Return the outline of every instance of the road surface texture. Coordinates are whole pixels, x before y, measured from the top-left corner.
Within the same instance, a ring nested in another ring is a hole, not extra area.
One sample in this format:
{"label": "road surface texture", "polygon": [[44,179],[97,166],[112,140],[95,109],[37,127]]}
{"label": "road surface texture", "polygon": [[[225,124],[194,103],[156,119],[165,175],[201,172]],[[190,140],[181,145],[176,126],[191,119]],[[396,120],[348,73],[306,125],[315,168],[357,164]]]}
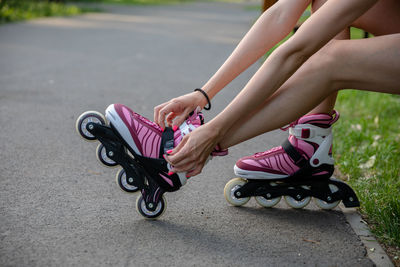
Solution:
{"label": "road surface texture", "polygon": [[[251,266],[372,266],[364,247],[339,209],[327,212],[319,210],[313,203],[303,210],[290,209],[283,201],[274,209],[260,208],[253,199],[244,207],[238,208],[228,205],[223,196],[224,185],[233,177],[233,165],[238,158],[278,145],[285,139],[286,133],[276,132],[267,134],[232,148],[228,157],[212,159],[201,175],[191,179],[182,190],[166,195],[168,207],[164,215],[157,221],[145,220],[135,212],[136,195],[123,193],[113,180],[118,169],[108,169],[98,163],[95,156],[96,143],[85,143],[75,132],[75,119],[86,110],[104,111],[109,104],[119,102],[150,118],[155,105],[199,87],[217,70],[258,16],[258,12],[242,5],[221,3],[193,3],[184,5],[147,7],[107,6],[106,12],[67,18],[40,19],[28,22],[0,26],[0,156],[2,160],[0,171],[0,266]],[[260,64],[256,64],[213,99],[213,110],[206,113],[206,118],[211,119],[240,91]]]}

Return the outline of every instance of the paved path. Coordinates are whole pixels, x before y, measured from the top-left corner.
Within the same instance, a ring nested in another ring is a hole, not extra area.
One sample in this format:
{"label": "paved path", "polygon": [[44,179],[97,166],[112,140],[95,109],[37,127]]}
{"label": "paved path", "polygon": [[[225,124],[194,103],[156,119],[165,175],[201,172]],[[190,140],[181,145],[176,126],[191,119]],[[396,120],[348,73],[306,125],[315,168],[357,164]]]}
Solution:
{"label": "paved path", "polygon": [[[230,156],[213,160],[201,175],[193,179],[180,191],[167,195],[168,209],[159,221],[145,221],[137,214],[134,207],[136,196],[123,193],[114,182],[115,169],[107,169],[97,164],[94,151],[97,144],[83,142],[75,132],[74,123],[80,113],[89,109],[103,111],[108,104],[121,101],[146,116],[151,117],[153,106],[172,97],[185,93],[203,84],[231,52],[258,14],[240,5],[208,3],[199,3],[169,7],[109,7],[109,12],[66,18],[41,19],[26,23],[11,24],[0,27],[0,157],[2,161],[0,168],[0,266],[201,266],[215,265],[254,266],[369,266],[373,263],[365,256],[366,251],[339,209],[330,212],[320,211],[313,204],[302,210],[294,210],[281,203],[275,209],[262,209],[252,200],[243,208],[230,207],[223,198],[223,189],[226,182],[233,177],[232,167],[238,158],[279,144],[286,137],[280,133],[268,134],[231,149]],[[258,66],[254,66],[213,100],[213,111],[205,115],[210,118],[223,108],[243,86]]]}

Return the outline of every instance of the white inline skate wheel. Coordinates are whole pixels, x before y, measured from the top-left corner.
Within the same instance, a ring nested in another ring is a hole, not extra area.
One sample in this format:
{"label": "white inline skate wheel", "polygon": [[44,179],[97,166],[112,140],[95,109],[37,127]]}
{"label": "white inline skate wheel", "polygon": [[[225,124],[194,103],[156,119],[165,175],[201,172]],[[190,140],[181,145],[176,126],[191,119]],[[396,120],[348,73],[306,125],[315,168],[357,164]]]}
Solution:
{"label": "white inline skate wheel", "polygon": [[[300,200],[298,200],[290,196],[284,196],[285,202],[291,207],[296,209],[300,209],[303,208],[309,204],[311,200],[311,197],[305,197],[304,199]],[[309,190],[310,188],[306,186],[302,186],[302,188],[307,189]]]}
{"label": "white inline skate wheel", "polygon": [[303,208],[309,204],[311,200],[311,197],[307,197],[302,200],[297,200],[290,196],[284,196],[284,198],[287,204],[291,207],[296,209],[300,209]]}
{"label": "white inline skate wheel", "polygon": [[224,195],[227,202],[234,206],[241,206],[247,203],[250,199],[250,197],[238,198],[234,195],[234,192],[245,184],[247,183],[247,181],[241,178],[234,178],[227,183],[224,188]]}
{"label": "white inline skate wheel", "polygon": [[128,193],[134,193],[138,191],[139,189],[138,187],[128,184],[125,170],[123,169],[121,169],[117,172],[116,177],[116,182],[120,189]]}
{"label": "white inline skate wheel", "polygon": [[[340,202],[340,200],[330,203],[327,202],[316,198],[314,198],[314,201],[316,205],[320,208],[325,210],[329,210],[335,208]],[[340,189],[335,185],[329,183],[329,187],[332,193],[334,193]]]}
{"label": "white inline skate wheel", "polygon": [[166,208],[167,204],[165,197],[163,195],[160,199],[155,210],[153,211],[149,210],[146,206],[145,202],[142,195],[140,195],[137,199],[136,204],[136,208],[139,214],[146,218],[147,219],[158,219],[164,212]]}
{"label": "white inline skate wheel", "polygon": [[80,136],[86,140],[91,141],[97,140],[96,139],[86,128],[86,125],[91,122],[96,123],[103,125],[107,124],[106,123],[106,120],[103,114],[100,113],[96,111],[87,111],[80,115],[77,120],[76,123],[75,127],[77,132]]}
{"label": "white inline skate wheel", "polygon": [[[116,167],[118,164],[107,156],[107,152],[105,147],[104,145],[100,143],[97,147],[96,150],[96,156],[99,161],[100,162],[104,165],[108,167]],[[113,153],[113,151],[109,151],[112,153]]]}
{"label": "white inline skate wheel", "polygon": [[264,197],[260,196],[256,196],[255,199],[258,204],[263,207],[268,208],[274,207],[276,205],[280,202],[282,196],[271,199],[268,199]]}

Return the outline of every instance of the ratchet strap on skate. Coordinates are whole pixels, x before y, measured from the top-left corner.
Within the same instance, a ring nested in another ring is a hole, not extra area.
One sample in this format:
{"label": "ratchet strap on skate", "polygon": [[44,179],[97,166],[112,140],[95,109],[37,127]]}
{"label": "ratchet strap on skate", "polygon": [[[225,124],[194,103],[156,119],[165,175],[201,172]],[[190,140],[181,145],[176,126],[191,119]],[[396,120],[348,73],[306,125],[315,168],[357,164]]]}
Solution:
{"label": "ratchet strap on skate", "polygon": [[332,130],[329,126],[329,128],[323,128],[319,127],[309,124],[299,124],[297,125],[289,128],[289,134],[294,136],[299,139],[304,139],[302,140],[308,139],[310,140],[316,137],[321,136],[327,136],[331,134]]}
{"label": "ratchet strap on skate", "polygon": [[169,127],[165,127],[165,129],[162,134],[161,141],[159,156],[159,158],[163,158],[163,155],[167,153],[168,150],[172,150],[174,147],[174,133],[173,129]]}
{"label": "ratchet strap on skate", "polygon": [[308,160],[301,155],[289,141],[290,140],[285,140],[285,141],[282,145],[282,147],[284,150],[288,155],[294,162],[296,165],[300,167],[300,168],[305,166],[308,162]]}

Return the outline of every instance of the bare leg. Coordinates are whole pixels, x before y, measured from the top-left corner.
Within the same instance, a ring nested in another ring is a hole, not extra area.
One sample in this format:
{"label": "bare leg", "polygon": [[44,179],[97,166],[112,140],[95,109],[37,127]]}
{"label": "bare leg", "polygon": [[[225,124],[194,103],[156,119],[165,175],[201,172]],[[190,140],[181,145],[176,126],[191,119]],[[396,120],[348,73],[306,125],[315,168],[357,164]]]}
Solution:
{"label": "bare leg", "polygon": [[[262,108],[247,118],[242,124],[237,126],[228,133],[220,143],[222,148],[227,148],[261,134],[281,127],[293,121],[316,106],[328,96],[342,88],[348,88],[396,94],[400,94],[400,34],[394,34],[369,39],[333,41],[326,46],[308,60],[272,97],[267,100]],[[257,79],[256,75],[253,79]]]}
{"label": "bare leg", "polygon": [[[308,92],[309,96],[313,98],[322,92],[331,91],[332,86],[331,82],[334,69],[331,67],[332,61],[341,60],[347,60],[347,58],[340,58],[340,56],[348,56],[330,52],[339,50],[337,49],[327,49],[332,44],[329,44],[307,61],[270,99],[266,100],[265,104],[257,111],[245,118],[227,135],[225,140],[221,142],[221,145],[228,147],[241,142],[233,140],[231,143],[229,138],[234,136],[238,140],[247,140],[245,131],[252,137],[263,133],[256,131],[253,135],[251,128],[241,127],[251,121],[253,116],[260,119],[255,119],[254,125],[269,125],[267,132],[283,126],[295,120],[308,112],[313,113],[329,113],[333,108],[336,100],[337,92],[341,88],[337,88],[330,93],[325,93],[325,97],[321,97],[318,101],[314,100],[313,105],[308,108],[304,107],[300,107],[302,102],[297,98],[296,94],[289,94],[280,90],[289,90],[293,87],[292,91],[301,91]],[[400,10],[400,2],[396,0],[381,0],[372,8],[366,13],[354,22],[352,26],[363,29],[377,36],[396,33],[400,33],[400,16],[397,15]],[[313,1],[313,12],[324,4],[327,0],[317,0]],[[280,114],[269,119],[268,116],[256,115],[266,109],[273,114]],[[280,97],[283,92],[288,102],[287,106],[282,106],[279,102]],[[348,33],[344,31],[335,38],[339,39],[344,39]],[[354,48],[353,54],[361,53],[356,46],[360,40],[353,46],[349,46]],[[366,49],[366,52],[364,60],[373,59]],[[240,138],[240,134],[235,129],[242,128],[243,138]],[[292,110],[297,106],[300,112],[296,115]],[[353,86],[346,86],[342,88],[357,88]],[[358,65],[354,67],[357,69],[362,65]],[[267,108],[266,105],[276,105]],[[371,68],[373,74],[375,72],[374,68]],[[335,44],[334,47],[342,47]],[[365,73],[360,72],[363,77]],[[337,71],[343,71],[338,68]],[[287,113],[288,110],[292,112]]]}
{"label": "bare leg", "polygon": [[[399,33],[400,31],[399,27],[400,19],[398,15],[400,7],[400,2],[393,0],[382,0],[364,15],[354,22],[352,26],[360,28],[372,33],[377,36],[385,35],[386,34]],[[309,112],[310,114],[317,113],[330,113],[333,109],[336,101],[337,95],[337,91],[329,96],[319,105]],[[328,0],[314,0],[312,4],[312,11],[314,12]],[[350,32],[343,32],[334,38],[338,40],[349,39]]]}
{"label": "bare leg", "polygon": [[[334,92],[321,102],[319,105],[309,112],[309,114],[322,113],[331,113],[335,105],[337,96],[337,92]],[[339,40],[351,39],[350,38],[350,31],[348,27],[347,29],[338,34],[334,39]],[[316,12],[327,0],[314,0],[312,3],[312,13]]]}

